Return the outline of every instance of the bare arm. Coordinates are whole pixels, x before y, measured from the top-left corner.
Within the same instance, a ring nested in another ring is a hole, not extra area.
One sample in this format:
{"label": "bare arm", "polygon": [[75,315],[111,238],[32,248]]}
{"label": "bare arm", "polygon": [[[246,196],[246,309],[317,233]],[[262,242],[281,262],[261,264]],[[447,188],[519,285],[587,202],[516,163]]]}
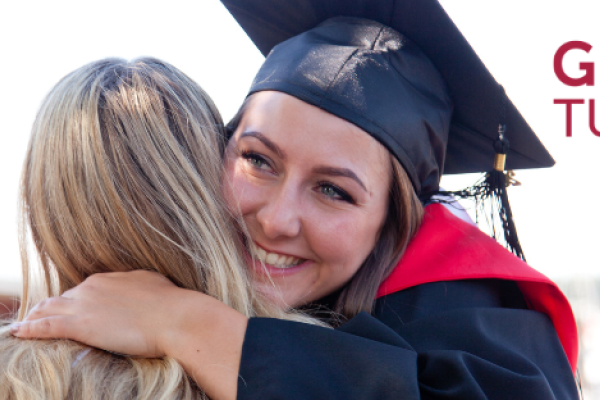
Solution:
{"label": "bare arm", "polygon": [[165,354],[177,360],[191,377],[204,389],[211,399],[236,399],[237,389],[237,383],[243,342],[248,322],[248,318],[217,300],[211,297],[192,291],[186,291],[186,299],[179,303],[182,312],[178,313],[179,317],[176,329],[169,329],[170,334],[164,345]]}
{"label": "bare arm", "polygon": [[65,292],[62,296],[48,299],[37,305],[22,322],[13,328],[13,335],[24,338],[62,338],[76,340],[92,346],[118,353],[151,358],[168,356],[177,360],[191,377],[203,388],[210,398],[217,400],[236,399],[237,382],[242,346],[248,319],[243,315],[210,296],[177,287],[161,275],[146,270],[121,273],[96,274],[75,288]]}

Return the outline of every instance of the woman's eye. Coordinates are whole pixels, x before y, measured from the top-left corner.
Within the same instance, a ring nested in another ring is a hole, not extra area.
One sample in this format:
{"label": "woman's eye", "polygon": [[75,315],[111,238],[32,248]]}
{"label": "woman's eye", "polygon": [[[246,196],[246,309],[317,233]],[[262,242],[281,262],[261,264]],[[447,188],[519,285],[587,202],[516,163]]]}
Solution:
{"label": "woman's eye", "polygon": [[331,184],[325,183],[321,183],[319,187],[319,191],[324,195],[329,198],[333,200],[344,201],[350,203],[354,203],[353,198],[344,191],[336,186]]}
{"label": "woman's eye", "polygon": [[257,154],[248,152],[249,153],[242,153],[242,157],[251,165],[256,168],[261,169],[263,169],[269,167],[268,163],[264,158]]}

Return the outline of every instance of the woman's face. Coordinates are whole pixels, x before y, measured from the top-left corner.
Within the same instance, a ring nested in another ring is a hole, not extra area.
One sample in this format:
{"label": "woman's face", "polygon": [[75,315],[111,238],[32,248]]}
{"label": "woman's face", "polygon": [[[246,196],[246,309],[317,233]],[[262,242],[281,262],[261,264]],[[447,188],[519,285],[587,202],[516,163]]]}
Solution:
{"label": "woman's face", "polygon": [[374,247],[386,216],[391,176],[389,153],[381,144],[355,125],[286,94],[278,92],[260,92],[253,95],[241,121],[227,148],[225,166],[229,184],[224,185],[225,195],[231,209],[241,211],[255,249],[266,268],[256,259],[247,254],[247,260],[253,279],[259,290],[284,306],[297,306],[323,297],[342,287],[357,271]]}

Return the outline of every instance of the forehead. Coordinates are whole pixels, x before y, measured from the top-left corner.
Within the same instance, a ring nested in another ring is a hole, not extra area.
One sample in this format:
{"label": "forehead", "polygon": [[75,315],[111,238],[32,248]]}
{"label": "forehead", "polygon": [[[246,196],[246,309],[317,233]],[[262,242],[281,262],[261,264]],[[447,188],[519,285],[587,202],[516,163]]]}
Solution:
{"label": "forehead", "polygon": [[[300,157],[321,162],[349,164],[353,164],[355,168],[359,168],[367,174],[371,172],[379,174],[389,170],[390,166],[389,158],[390,154],[381,144],[362,129],[351,123],[287,94],[279,92],[266,91],[256,93],[250,98],[239,127],[237,134],[254,131],[264,135],[277,144],[286,154],[290,153],[292,159]],[[349,165],[339,165],[345,168]]]}

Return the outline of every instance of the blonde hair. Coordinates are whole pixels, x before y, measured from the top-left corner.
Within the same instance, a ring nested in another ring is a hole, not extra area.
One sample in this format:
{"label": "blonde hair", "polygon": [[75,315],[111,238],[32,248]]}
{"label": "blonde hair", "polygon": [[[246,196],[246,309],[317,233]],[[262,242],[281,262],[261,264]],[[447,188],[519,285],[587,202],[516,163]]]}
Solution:
{"label": "blonde hair", "polygon": [[[45,99],[35,121],[23,171],[21,189],[21,250],[23,269],[23,294],[18,319],[22,319],[33,306],[45,298],[60,295],[94,273],[143,269],[159,272],[180,287],[207,293],[247,316],[268,316],[309,322],[314,321],[300,314],[288,314],[263,299],[251,289],[244,268],[242,241],[238,229],[244,225],[228,212],[221,195],[222,154],[225,146],[224,130],[218,111],[206,93],[194,82],[175,68],[156,59],[144,58],[132,62],[116,59],[101,60],[82,67],[63,78]],[[22,340],[11,337],[4,326],[0,331],[0,399],[199,399],[205,396],[176,362],[170,359],[137,359],[115,355],[66,340]],[[26,245],[29,235],[34,243],[42,273],[39,285],[36,279],[36,271],[28,261]]]}

